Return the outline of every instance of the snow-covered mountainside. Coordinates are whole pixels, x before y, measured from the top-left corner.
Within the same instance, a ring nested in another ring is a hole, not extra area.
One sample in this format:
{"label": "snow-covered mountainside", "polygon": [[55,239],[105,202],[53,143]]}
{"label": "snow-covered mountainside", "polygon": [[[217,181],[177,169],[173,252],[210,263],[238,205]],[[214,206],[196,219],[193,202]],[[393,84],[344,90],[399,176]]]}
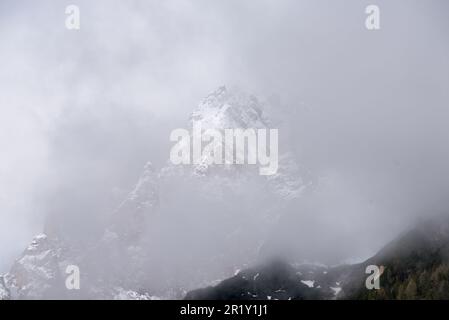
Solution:
{"label": "snow-covered mountainside", "polygon": [[[220,130],[229,129],[266,129],[279,128],[280,124],[270,121],[270,117],[264,110],[272,110],[253,95],[249,95],[237,89],[229,89],[223,86],[207,96],[192,113],[188,127],[192,129],[194,123],[199,124],[202,129],[216,129]],[[311,185],[312,181],[310,173],[296,161],[286,145],[280,145],[279,167],[276,173],[265,177],[267,181],[263,181],[271,191],[282,199],[289,199],[298,198],[307,186]],[[185,168],[169,165],[161,170],[162,177],[181,174],[191,174],[214,177],[218,174],[222,176],[222,180],[229,180],[231,184],[237,180],[247,178],[248,174],[254,174],[253,168],[246,166],[234,165],[209,165],[210,161],[204,159],[198,164],[190,165]],[[283,135],[288,136],[288,132],[280,132],[281,140]]]}
{"label": "snow-covered mountainside", "polygon": [[5,281],[3,276],[0,276],[0,300],[9,300],[10,297],[9,292],[9,291],[6,286]]}
{"label": "snow-covered mountainside", "polygon": [[45,234],[40,234],[35,237],[19,259],[16,260],[9,273],[4,276],[4,282],[10,294],[10,299],[21,299],[58,298],[57,292],[63,292],[64,283],[62,274],[64,266],[64,255],[68,254],[63,244],[57,241],[49,239]]}
{"label": "snow-covered mountainside", "polygon": [[[0,279],[0,299],[79,298],[102,299],[153,299],[157,296],[164,298],[181,298],[189,290],[207,285],[218,279],[222,279],[234,273],[235,269],[252,263],[257,256],[271,229],[277,222],[285,204],[299,197],[311,184],[310,175],[284,147],[280,146],[279,168],[276,174],[271,176],[261,176],[251,165],[175,165],[169,163],[158,171],[148,162],[135,187],[104,225],[104,232],[101,237],[88,243],[76,241],[50,234],[37,236],[12,267],[9,273]],[[254,97],[238,91],[221,87],[205,98],[191,114],[189,128],[196,122],[200,122],[203,129],[260,128],[277,128],[264,111],[264,104]],[[65,286],[67,265],[79,266],[81,274],[81,290],[67,290]]]}
{"label": "snow-covered mountainside", "polygon": [[199,122],[203,128],[265,128],[269,126],[269,121],[264,114],[262,110],[263,107],[256,97],[246,94],[236,89],[230,90],[223,86],[207,96],[192,113],[190,120],[192,122]]}

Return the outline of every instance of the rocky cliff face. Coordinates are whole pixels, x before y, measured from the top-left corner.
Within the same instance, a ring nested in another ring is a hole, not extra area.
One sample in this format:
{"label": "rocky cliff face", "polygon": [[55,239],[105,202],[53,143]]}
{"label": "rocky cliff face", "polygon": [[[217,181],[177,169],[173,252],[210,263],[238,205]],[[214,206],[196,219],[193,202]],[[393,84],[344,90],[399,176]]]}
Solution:
{"label": "rocky cliff face", "polygon": [[[205,98],[191,114],[188,129],[192,129],[194,123],[200,125],[202,129],[217,129],[222,131],[226,129],[262,129],[279,128],[281,123],[270,121],[270,115],[263,110],[271,109],[255,97],[242,92],[236,89],[229,89],[225,87],[220,87]],[[286,200],[300,197],[303,191],[312,184],[312,175],[307,169],[301,166],[289,151],[288,140],[279,150],[279,167],[276,173],[265,177],[257,182],[268,188],[270,193],[277,195],[281,200]],[[161,170],[162,178],[179,175],[196,175],[205,177],[205,182],[219,177],[220,183],[230,187],[248,180],[258,174],[254,167],[247,165],[210,165],[208,159],[201,159],[200,163],[187,166],[174,166],[169,164]],[[288,136],[288,132],[281,132],[281,137]]]}
{"label": "rocky cliff face", "polygon": [[49,239],[45,234],[40,234],[35,237],[19,259],[16,260],[9,273],[4,276],[4,283],[8,290],[11,299],[22,299],[57,298],[63,287],[64,283],[62,274],[64,266],[64,255],[69,253],[66,252],[63,244],[54,239]]}
{"label": "rocky cliff face", "polygon": [[3,276],[0,276],[0,300],[9,300],[10,298],[9,290],[6,286],[5,280]]}

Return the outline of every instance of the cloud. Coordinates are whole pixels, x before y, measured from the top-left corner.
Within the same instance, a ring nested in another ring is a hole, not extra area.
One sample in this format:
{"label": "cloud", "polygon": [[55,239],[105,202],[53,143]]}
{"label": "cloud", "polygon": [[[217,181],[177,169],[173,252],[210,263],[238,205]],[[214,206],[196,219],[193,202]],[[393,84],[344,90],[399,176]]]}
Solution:
{"label": "cloud", "polygon": [[[169,133],[173,128],[184,127],[190,112],[202,97],[222,84],[236,84],[263,97],[279,95],[282,106],[289,108],[295,136],[294,150],[301,162],[318,176],[335,177],[333,193],[317,195],[307,208],[323,213],[312,222],[319,228],[326,228],[331,238],[345,232],[348,238],[367,237],[354,252],[370,251],[416,217],[447,209],[449,81],[447,2],[435,0],[424,5],[418,1],[377,1],[381,11],[381,31],[369,32],[364,27],[366,1],[256,1],[100,1],[76,1],[81,10],[81,31],[72,33],[64,28],[66,3],[50,1],[2,1],[0,13],[0,111],[0,220],[0,257],[6,266],[36,231],[41,230],[43,217],[53,213],[71,215],[79,208],[87,215],[104,215],[132,185],[145,161],[151,160],[161,167],[169,152]],[[331,225],[323,217],[330,216],[355,223],[347,227]],[[324,206],[327,197],[334,197],[333,206]],[[338,257],[345,258],[351,253],[344,248]],[[379,219],[353,218],[374,215]],[[320,247],[319,238],[311,246]]]}

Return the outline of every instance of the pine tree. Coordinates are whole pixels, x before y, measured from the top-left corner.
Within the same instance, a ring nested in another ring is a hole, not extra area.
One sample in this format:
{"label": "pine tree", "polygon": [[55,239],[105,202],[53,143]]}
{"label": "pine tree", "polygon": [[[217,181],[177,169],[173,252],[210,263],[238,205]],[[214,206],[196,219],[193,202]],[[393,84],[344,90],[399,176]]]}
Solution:
{"label": "pine tree", "polygon": [[406,299],[416,299],[417,293],[417,286],[415,280],[412,278],[410,278],[404,293]]}
{"label": "pine tree", "polygon": [[442,299],[446,300],[449,299],[449,283],[445,281],[442,281],[439,286],[438,289],[437,295],[437,299]]}

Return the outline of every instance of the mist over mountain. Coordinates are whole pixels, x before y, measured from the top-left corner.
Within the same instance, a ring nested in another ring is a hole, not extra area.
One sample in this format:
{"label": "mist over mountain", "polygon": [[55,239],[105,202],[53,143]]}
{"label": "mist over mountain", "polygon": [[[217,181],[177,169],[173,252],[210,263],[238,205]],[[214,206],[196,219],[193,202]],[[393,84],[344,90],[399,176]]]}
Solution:
{"label": "mist over mountain", "polygon": [[[354,264],[344,264],[332,267],[318,264],[290,264],[280,260],[276,260],[243,270],[234,276],[219,283],[214,286],[193,290],[186,295],[185,300],[309,300],[322,299],[326,300],[345,299],[356,300],[373,299],[390,300],[437,299],[444,300],[448,299],[449,289],[449,214],[434,218],[421,221],[418,225],[395,238],[372,257],[360,263]],[[379,290],[371,290],[366,286],[367,270],[368,266],[382,266],[382,272],[379,279]]]}
{"label": "mist over mountain", "polygon": [[[122,289],[146,295],[168,298],[179,298],[188,290],[232,274],[240,266],[253,263],[263,254],[274,254],[264,249],[267,241],[271,241],[273,229],[281,221],[286,205],[313,187],[313,181],[309,172],[296,163],[292,154],[287,152],[280,155],[278,172],[270,176],[262,176],[252,165],[205,165],[204,159],[197,165],[176,166],[169,162],[158,172],[149,161],[134,188],[117,208],[104,220],[103,233],[93,230],[89,237],[79,237],[86,229],[81,225],[73,224],[71,220],[61,220],[59,216],[48,216],[43,233],[37,237],[5,276],[6,285],[14,298],[48,298],[64,296],[69,298],[60,282],[66,267],[76,262],[85,275],[83,289],[73,297],[98,298],[113,298],[120,295]],[[223,86],[206,97],[192,113],[191,119],[217,129],[234,128],[250,128],[256,125],[266,127],[269,121],[256,97],[247,95],[241,91],[229,90]]]}
{"label": "mist over mountain", "polygon": [[[65,29],[65,3],[5,0],[0,5],[0,298],[182,298],[191,290],[208,287],[233,276],[239,268],[252,276],[266,271],[269,279],[278,277],[270,268],[269,261],[283,261],[274,267],[284,270],[287,283],[299,264],[316,273],[336,265],[360,263],[375,255],[388,243],[425,220],[447,213],[449,205],[449,44],[445,40],[449,29],[448,4],[445,0],[376,1],[381,10],[381,30],[370,32],[365,27],[367,1],[287,0],[279,1],[143,1],[77,0],[81,13],[81,30],[72,32]],[[170,164],[170,133],[176,128],[190,129],[195,120],[210,128],[274,128],[279,130],[279,167],[276,175],[260,177],[255,166],[176,165]],[[404,262],[395,261],[394,273],[389,274],[391,289],[384,297],[402,297],[412,278],[420,297],[420,277],[431,277],[442,264],[432,262],[401,274],[396,272]],[[64,284],[66,266],[80,265],[83,285],[81,291],[67,291]],[[307,282],[302,284],[297,296],[311,297]],[[333,297],[335,284],[323,285],[325,297]],[[354,296],[366,298],[366,294],[353,288]],[[445,266],[433,276],[445,278]],[[428,252],[423,260],[437,258]],[[430,239],[417,237],[425,243]]]}

